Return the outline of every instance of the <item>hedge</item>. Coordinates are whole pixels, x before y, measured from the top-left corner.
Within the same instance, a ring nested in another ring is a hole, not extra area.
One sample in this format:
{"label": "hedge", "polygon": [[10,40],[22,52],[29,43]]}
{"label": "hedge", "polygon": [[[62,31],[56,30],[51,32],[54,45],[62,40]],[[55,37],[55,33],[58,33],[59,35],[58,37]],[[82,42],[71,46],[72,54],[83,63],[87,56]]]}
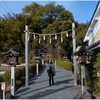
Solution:
{"label": "hedge", "polygon": [[68,59],[66,59],[66,61],[62,59],[64,58],[58,58],[56,63],[58,63],[56,64],[62,68],[64,68],[64,69],[72,71],[72,62]]}
{"label": "hedge", "polygon": [[[15,76],[16,80],[16,86],[15,90],[16,90],[22,86],[25,82],[25,66],[17,66],[15,72],[16,72]],[[11,70],[7,70],[3,75],[0,75],[0,82],[8,82],[9,86],[11,82]],[[30,78],[36,74],[36,63],[34,60],[33,62],[29,64],[29,78]],[[39,71],[41,68],[40,62],[39,61]],[[3,92],[0,90],[0,95],[3,95],[1,93]],[[7,86],[8,86],[8,85],[7,84]]]}

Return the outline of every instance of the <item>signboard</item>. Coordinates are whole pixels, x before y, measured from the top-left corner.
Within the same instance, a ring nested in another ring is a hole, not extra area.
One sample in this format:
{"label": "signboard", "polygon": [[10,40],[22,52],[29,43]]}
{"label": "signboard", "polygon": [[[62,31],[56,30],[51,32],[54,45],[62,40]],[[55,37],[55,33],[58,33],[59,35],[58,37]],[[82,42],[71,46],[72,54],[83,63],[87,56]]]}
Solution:
{"label": "signboard", "polygon": [[7,83],[3,82],[1,84],[1,90],[6,90],[6,84]]}

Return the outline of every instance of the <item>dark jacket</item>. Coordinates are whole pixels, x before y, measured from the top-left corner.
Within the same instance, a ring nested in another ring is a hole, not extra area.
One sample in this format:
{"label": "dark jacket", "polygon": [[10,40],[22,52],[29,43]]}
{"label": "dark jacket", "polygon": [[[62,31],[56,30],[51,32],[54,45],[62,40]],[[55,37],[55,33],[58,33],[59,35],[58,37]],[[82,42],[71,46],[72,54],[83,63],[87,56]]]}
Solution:
{"label": "dark jacket", "polygon": [[50,65],[48,71],[47,69],[48,75],[49,76],[55,76],[55,72],[53,70],[53,66]]}

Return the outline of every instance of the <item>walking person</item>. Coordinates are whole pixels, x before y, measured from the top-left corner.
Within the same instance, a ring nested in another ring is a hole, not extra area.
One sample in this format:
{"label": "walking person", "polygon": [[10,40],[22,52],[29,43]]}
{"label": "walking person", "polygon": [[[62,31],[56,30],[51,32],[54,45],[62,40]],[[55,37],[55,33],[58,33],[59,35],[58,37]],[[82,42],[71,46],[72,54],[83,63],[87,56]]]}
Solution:
{"label": "walking person", "polygon": [[51,87],[51,83],[54,84],[54,82],[55,70],[53,63],[51,62],[49,66],[49,69],[47,69],[48,74],[49,78],[49,84]]}

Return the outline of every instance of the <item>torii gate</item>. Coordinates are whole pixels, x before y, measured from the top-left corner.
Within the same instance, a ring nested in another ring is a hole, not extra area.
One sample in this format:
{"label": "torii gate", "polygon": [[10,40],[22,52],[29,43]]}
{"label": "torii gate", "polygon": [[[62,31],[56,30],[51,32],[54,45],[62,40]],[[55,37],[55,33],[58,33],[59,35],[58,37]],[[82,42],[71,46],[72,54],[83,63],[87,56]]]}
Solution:
{"label": "torii gate", "polygon": [[[25,63],[26,67],[25,65],[26,69],[25,67],[26,71],[25,69],[26,76],[26,80],[25,83],[26,81],[26,86],[30,85],[29,84],[29,72],[28,63],[29,65],[28,58],[28,42],[29,36],[28,31],[29,33],[28,28],[28,27],[26,24],[25,29]],[[75,30],[75,25],[76,24],[72,23],[72,29],[70,30],[65,31],[65,32],[68,37],[68,31],[72,31],[73,47],[73,53],[76,51],[76,43]],[[77,85],[77,67],[76,58],[73,54],[73,60],[74,72],[74,85]],[[62,36],[63,32],[62,35],[61,33],[50,34],[39,34],[35,33],[31,33],[29,34],[34,34],[34,38],[35,36],[35,34],[40,36],[41,35],[42,35],[45,40],[45,36],[48,35],[50,36],[50,44],[51,42],[51,35],[55,35],[55,39],[57,39],[57,34],[60,34],[61,34],[61,42],[63,41]],[[39,42],[40,44],[40,40],[39,38]]]}

